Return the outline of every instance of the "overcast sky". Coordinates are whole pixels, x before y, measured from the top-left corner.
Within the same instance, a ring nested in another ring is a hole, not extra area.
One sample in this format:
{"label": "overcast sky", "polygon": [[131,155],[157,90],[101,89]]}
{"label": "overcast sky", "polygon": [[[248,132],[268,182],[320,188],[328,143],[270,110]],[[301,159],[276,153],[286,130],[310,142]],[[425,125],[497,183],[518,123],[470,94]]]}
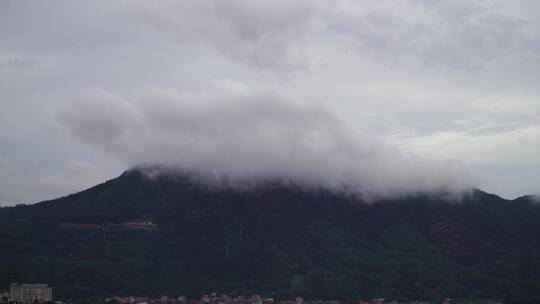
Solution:
{"label": "overcast sky", "polygon": [[285,175],[333,185],[350,179],[373,192],[423,190],[445,184],[458,187],[475,186],[508,198],[540,191],[540,0],[492,1],[434,1],[430,0],[362,1],[42,1],[0,0],[0,205],[31,203],[72,193],[119,175],[122,171],[137,164],[166,163],[189,169],[224,172],[240,179],[264,174]]}

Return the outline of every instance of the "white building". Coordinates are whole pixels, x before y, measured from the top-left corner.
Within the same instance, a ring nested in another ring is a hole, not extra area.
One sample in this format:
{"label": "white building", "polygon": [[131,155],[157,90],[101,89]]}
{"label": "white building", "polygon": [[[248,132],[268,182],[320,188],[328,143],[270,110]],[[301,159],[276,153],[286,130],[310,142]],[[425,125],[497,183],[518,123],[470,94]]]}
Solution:
{"label": "white building", "polygon": [[40,303],[52,301],[53,297],[53,288],[48,286],[47,284],[24,284],[12,283],[10,286],[10,301],[21,303],[31,303],[38,302]]}

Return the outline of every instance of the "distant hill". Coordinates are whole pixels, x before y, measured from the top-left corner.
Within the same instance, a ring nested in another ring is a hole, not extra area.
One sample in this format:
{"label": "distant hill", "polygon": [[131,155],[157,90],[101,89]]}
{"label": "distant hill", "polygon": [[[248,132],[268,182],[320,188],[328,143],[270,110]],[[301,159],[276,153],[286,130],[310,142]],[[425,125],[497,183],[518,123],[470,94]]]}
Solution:
{"label": "distant hill", "polygon": [[54,286],[59,296],[81,298],[134,294],[144,295],[181,294],[193,296],[212,291],[245,294],[256,292],[277,296],[303,295],[307,297],[338,298],[381,297],[404,299],[433,299],[446,297],[503,299],[512,302],[540,302],[540,205],[528,196],[511,201],[477,190],[464,194],[462,202],[449,202],[443,195],[421,194],[366,204],[350,196],[321,189],[305,189],[297,185],[269,183],[241,191],[226,187],[210,187],[194,181],[187,174],[163,174],[151,179],[138,169],[131,169],[118,177],[79,193],[34,205],[0,208],[0,288],[7,288],[10,282],[46,282]]}

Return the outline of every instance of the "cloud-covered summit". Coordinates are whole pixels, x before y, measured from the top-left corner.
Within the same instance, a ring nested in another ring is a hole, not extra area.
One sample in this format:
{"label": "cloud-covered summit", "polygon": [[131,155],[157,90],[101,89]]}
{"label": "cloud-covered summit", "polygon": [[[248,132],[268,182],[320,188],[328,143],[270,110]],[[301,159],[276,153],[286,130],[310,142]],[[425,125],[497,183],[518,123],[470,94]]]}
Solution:
{"label": "cloud-covered summit", "polygon": [[[480,179],[479,188],[510,198],[540,192],[540,68],[540,2],[536,0],[450,0],[353,1],[287,0],[174,1],[112,0],[91,2],[6,0],[0,3],[0,164],[0,205],[39,201],[78,191],[115,176],[128,165],[155,156],[167,156],[158,151],[152,153],[135,138],[175,150],[171,135],[178,132],[176,115],[206,115],[206,107],[227,107],[235,101],[273,99],[300,107],[302,111],[322,105],[348,134],[359,129],[364,136],[350,135],[355,143],[364,137],[391,144],[407,159],[412,154],[431,159],[459,159]],[[178,102],[168,103],[162,99],[190,101],[198,105],[199,110],[180,110]],[[215,132],[191,130],[190,125],[181,127],[199,134],[194,138],[215,138]],[[234,94],[215,91],[216,82],[233,90]],[[143,87],[164,88],[171,91],[150,92]],[[105,89],[89,92],[92,87]]]}
{"label": "cloud-covered summit", "polygon": [[415,156],[402,153],[395,148],[355,132],[324,107],[312,104],[307,105],[294,103],[286,98],[263,92],[240,91],[232,92],[223,91],[214,95],[183,95],[155,88],[147,88],[144,97],[133,101],[100,89],[89,90],[69,107],[62,110],[58,115],[59,120],[79,139],[106,152],[127,165],[156,164],[179,168],[202,176],[225,177],[233,185],[268,179],[287,179],[300,184],[321,186],[333,189],[353,191],[366,197],[397,195],[421,191],[460,191],[475,185],[465,168],[455,162],[432,162]]}

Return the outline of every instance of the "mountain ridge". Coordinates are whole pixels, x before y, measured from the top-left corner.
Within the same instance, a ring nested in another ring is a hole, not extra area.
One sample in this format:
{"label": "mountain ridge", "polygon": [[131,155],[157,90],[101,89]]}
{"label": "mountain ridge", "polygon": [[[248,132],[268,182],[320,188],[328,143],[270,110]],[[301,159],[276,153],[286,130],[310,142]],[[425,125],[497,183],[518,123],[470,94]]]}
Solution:
{"label": "mountain ridge", "polygon": [[[5,288],[12,281],[46,281],[56,286],[59,295],[70,297],[88,297],[121,294],[147,294],[182,293],[193,295],[211,291],[262,292],[274,295],[302,294],[308,297],[354,298],[360,296],[379,296],[409,299],[428,299],[449,297],[471,297],[496,298],[514,301],[531,299],[540,292],[540,269],[537,256],[540,251],[540,207],[527,196],[510,201],[477,189],[464,194],[460,203],[449,203],[442,195],[420,194],[365,204],[352,196],[323,189],[306,189],[290,183],[239,191],[231,187],[217,188],[195,182],[185,175],[161,176],[149,180],[139,169],[130,169],[118,177],[72,195],[31,205],[0,209],[0,241],[7,246],[0,257],[0,285]],[[126,223],[149,219],[157,225],[157,230],[126,229]]]}

